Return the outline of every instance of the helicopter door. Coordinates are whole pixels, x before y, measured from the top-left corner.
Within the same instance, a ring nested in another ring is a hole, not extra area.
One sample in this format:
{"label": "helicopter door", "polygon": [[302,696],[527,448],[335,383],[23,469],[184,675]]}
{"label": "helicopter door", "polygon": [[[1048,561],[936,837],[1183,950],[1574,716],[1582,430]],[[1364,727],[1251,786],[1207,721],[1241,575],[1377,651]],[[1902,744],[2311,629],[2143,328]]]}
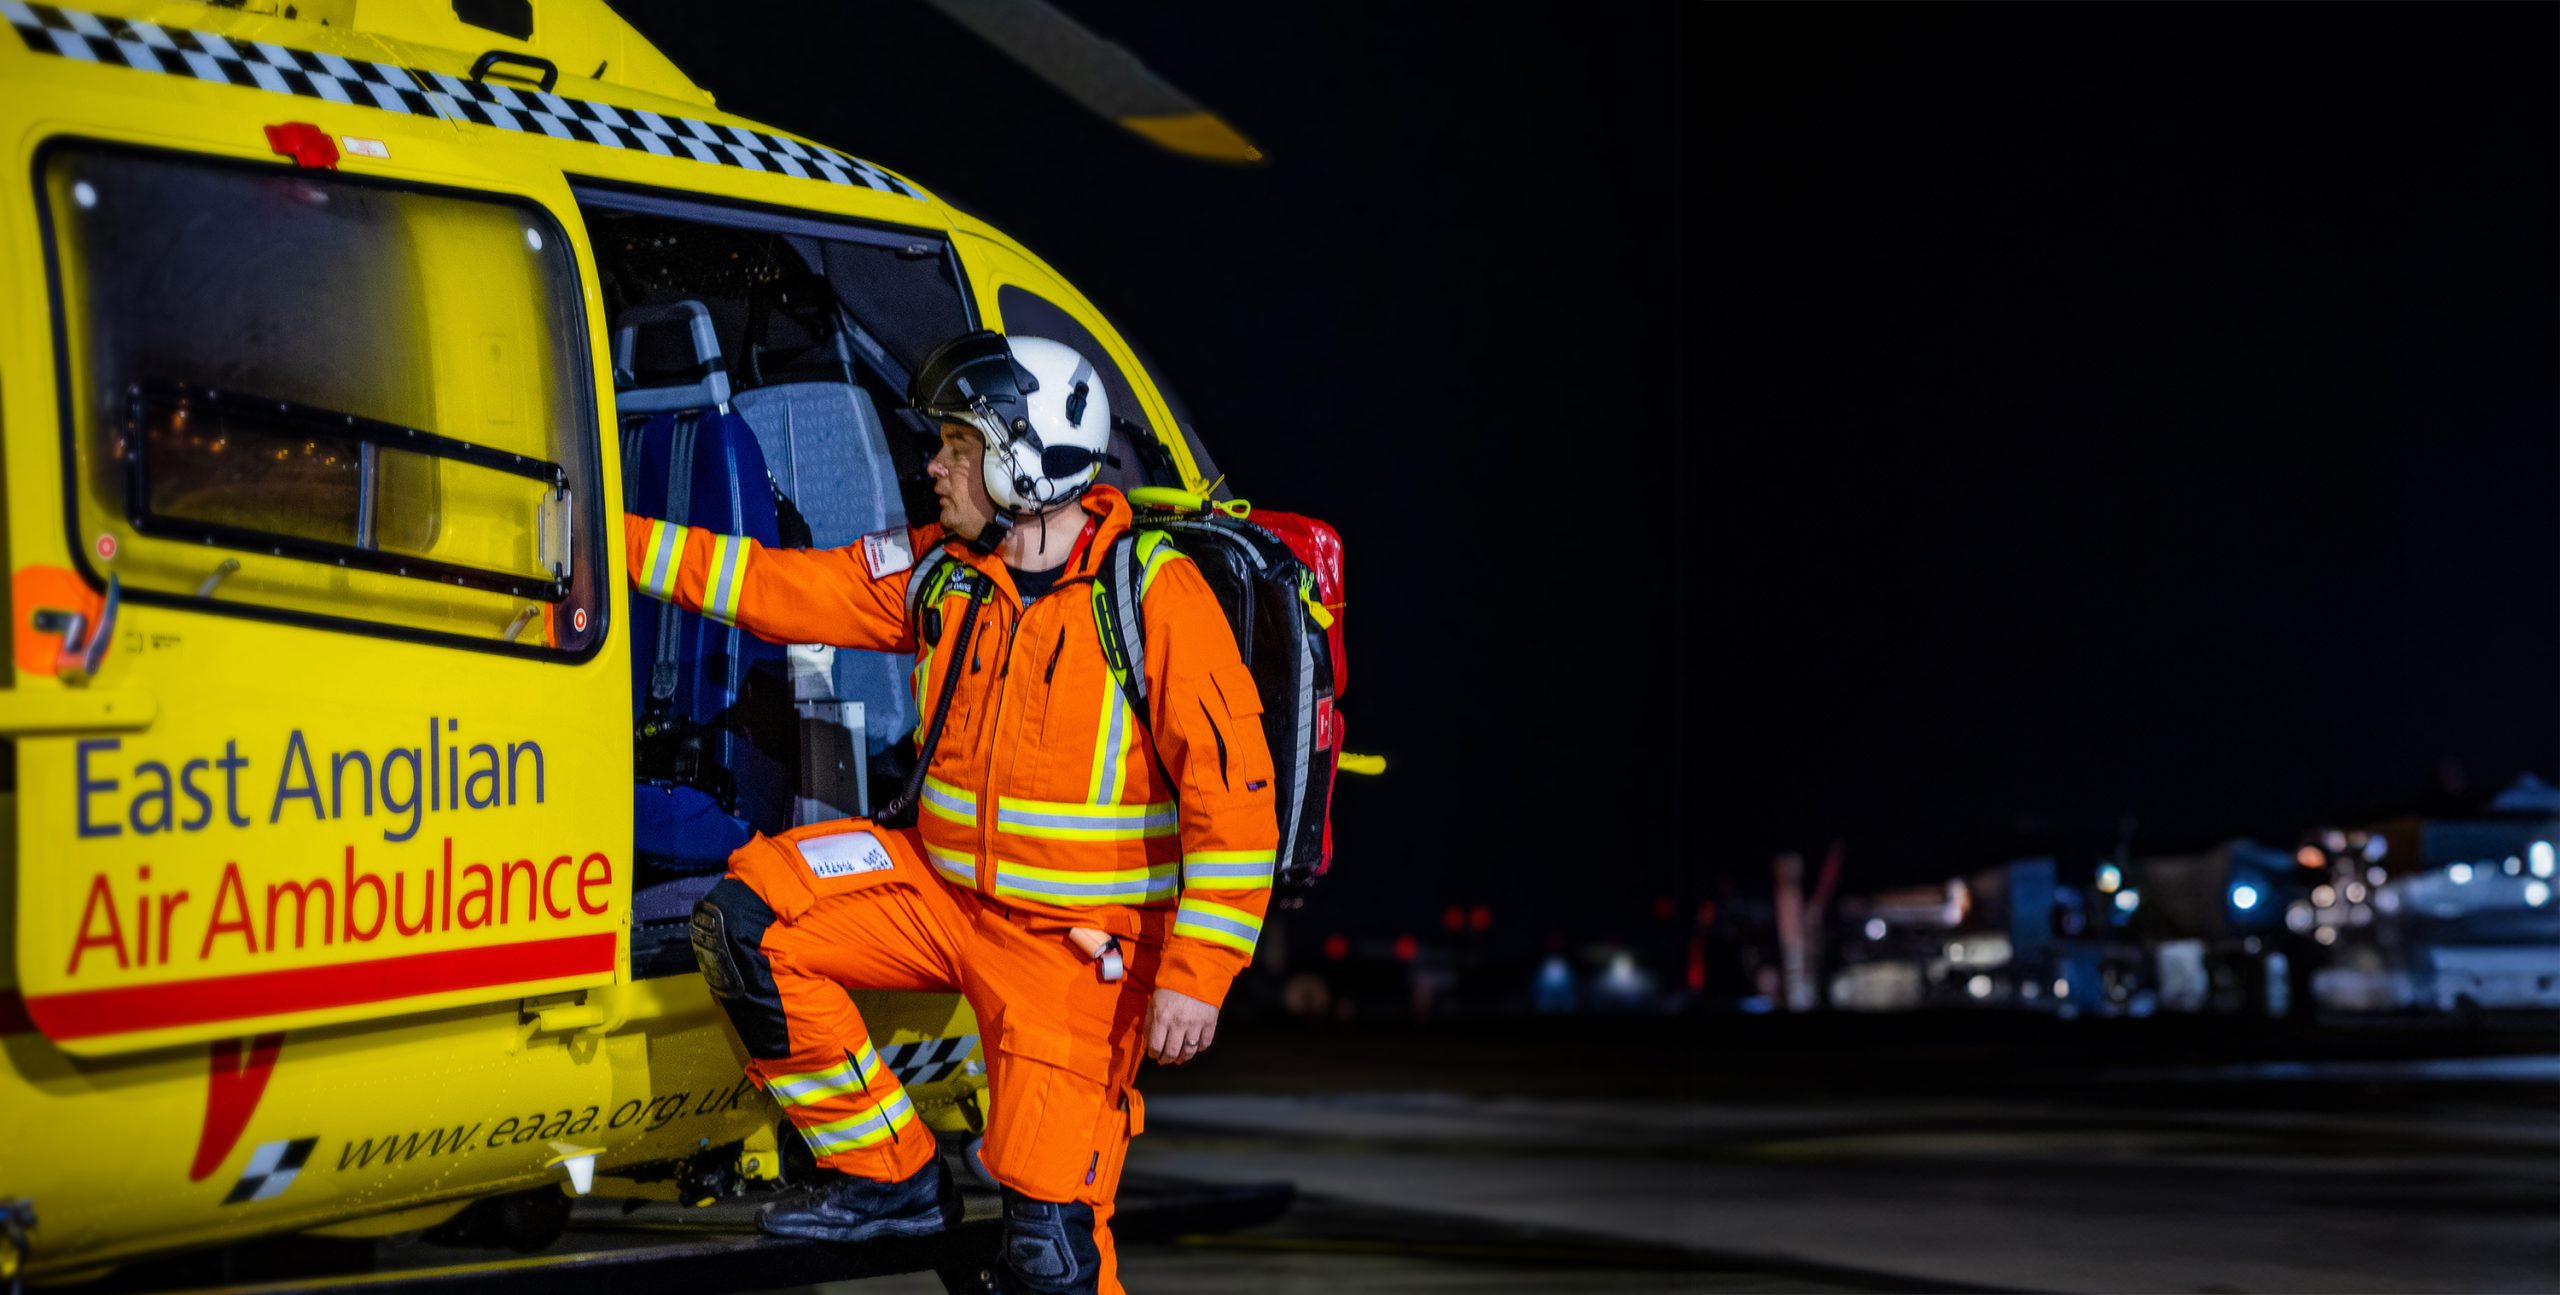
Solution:
{"label": "helicopter door", "polygon": [[17,757],[15,959],[27,1017],[66,1050],[108,1052],[571,990],[614,979],[628,904],[631,775],[624,657],[607,633],[616,598],[593,342],[565,187],[485,158],[477,171],[516,179],[512,192],[451,187],[169,152],[65,140],[44,149],[35,168],[61,374],[60,437],[14,435],[7,441],[16,675],[0,715]]}

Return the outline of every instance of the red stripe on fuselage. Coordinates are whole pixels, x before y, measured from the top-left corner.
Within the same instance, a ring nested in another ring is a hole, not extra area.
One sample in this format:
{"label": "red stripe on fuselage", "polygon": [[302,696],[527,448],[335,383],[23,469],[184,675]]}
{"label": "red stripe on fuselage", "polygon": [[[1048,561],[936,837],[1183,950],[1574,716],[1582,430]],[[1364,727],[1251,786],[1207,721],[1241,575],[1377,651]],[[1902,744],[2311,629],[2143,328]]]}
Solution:
{"label": "red stripe on fuselage", "polygon": [[358,1005],[497,986],[612,972],[618,934],[604,932],[525,943],[407,955],[370,961],[261,972],[188,981],[76,991],[27,997],[26,1012],[48,1037],[57,1040],[96,1037]]}

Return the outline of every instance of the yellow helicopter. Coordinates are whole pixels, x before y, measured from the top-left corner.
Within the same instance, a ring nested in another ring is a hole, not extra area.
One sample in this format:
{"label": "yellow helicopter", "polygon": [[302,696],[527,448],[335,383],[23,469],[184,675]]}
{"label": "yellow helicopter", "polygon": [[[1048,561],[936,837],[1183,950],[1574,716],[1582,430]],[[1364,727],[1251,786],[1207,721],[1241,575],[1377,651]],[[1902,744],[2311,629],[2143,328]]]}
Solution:
{"label": "yellow helicopter", "polygon": [[[1066,339],[1099,361],[1117,411],[1115,484],[1209,492],[1217,472],[1161,386],[1086,299],[1011,239],[888,169],[727,113],[598,0],[80,0],[79,7],[0,0],[0,129],[21,186],[0,208],[0,425],[12,663],[0,723],[0,1277],[71,1282],[147,1256],[277,1234],[386,1235],[432,1226],[481,1198],[564,1189],[692,1199],[781,1172],[773,1121],[691,959],[685,915],[744,826],[861,814],[900,760],[913,709],[900,662],[763,644],[629,596],[614,537],[626,507],[786,542],[836,544],[905,519],[916,466],[898,393],[925,348],[972,326]],[[959,1138],[981,1124],[975,1021],[956,995],[876,995],[862,1009],[931,1126]],[[1117,82],[1068,86],[1160,144],[1229,161],[1259,156],[1243,138],[1126,60]],[[1007,29],[945,6],[1001,45]]]}

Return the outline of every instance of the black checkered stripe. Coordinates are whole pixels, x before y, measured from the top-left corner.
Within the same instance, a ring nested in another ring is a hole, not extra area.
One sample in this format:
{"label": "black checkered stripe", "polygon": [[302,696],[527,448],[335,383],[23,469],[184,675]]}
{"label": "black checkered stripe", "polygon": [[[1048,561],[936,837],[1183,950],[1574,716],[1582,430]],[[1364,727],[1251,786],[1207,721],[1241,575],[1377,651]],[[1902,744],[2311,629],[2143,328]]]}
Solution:
{"label": "black checkered stripe", "polygon": [[574,142],[589,143],[922,198],[922,194],[896,177],[858,158],[764,132],[393,65],[304,50],[17,0],[0,0],[0,10],[32,52],[411,115],[461,121]]}
{"label": "black checkered stripe", "polygon": [[438,115],[414,76],[397,65],[287,48],[266,42],[234,42],[220,35],[12,0],[0,0],[0,9],[31,51],[74,59],[414,115]]}
{"label": "black checkered stripe", "polygon": [[905,1085],[939,1083],[957,1073],[977,1043],[977,1036],[956,1036],[893,1045],[880,1051],[883,1060]]}
{"label": "black checkered stripe", "polygon": [[768,133],[591,101],[567,98],[549,92],[471,80],[442,73],[426,73],[430,98],[442,115],[483,125],[578,142],[587,142],[763,172],[771,172],[922,197],[904,182],[859,159]]}
{"label": "black checkered stripe", "polygon": [[316,1145],[317,1138],[301,1138],[264,1143],[253,1152],[240,1178],[221,1203],[225,1206],[272,1199],[288,1188],[308,1161]]}

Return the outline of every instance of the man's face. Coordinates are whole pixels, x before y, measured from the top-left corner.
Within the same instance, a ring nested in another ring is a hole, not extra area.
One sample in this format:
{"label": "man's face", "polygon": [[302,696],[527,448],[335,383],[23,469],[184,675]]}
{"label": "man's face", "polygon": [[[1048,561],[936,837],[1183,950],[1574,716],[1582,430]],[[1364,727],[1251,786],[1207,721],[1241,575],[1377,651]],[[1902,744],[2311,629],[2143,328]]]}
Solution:
{"label": "man's face", "polygon": [[940,506],[940,521],[949,531],[966,540],[975,540],[995,515],[995,507],[985,487],[981,473],[983,442],[978,430],[965,424],[947,421],[940,425],[940,448],[927,468]]}

